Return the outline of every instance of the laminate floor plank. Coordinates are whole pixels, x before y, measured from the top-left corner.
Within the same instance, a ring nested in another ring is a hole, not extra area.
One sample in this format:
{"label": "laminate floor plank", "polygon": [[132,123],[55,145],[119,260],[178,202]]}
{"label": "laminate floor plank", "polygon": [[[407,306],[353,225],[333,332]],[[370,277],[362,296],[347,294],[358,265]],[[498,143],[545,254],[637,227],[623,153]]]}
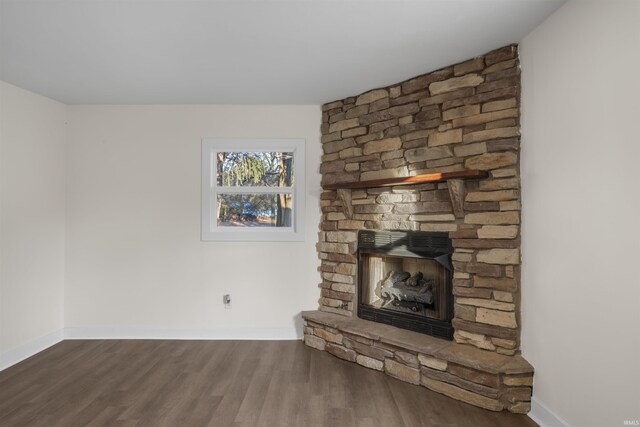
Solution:
{"label": "laminate floor plank", "polygon": [[390,377],[307,347],[301,341],[66,340],[0,373],[0,427],[137,426],[198,427],[202,426],[265,427],[329,427],[344,426],[367,427],[468,427],[531,427],[537,425],[526,416],[487,411]]}

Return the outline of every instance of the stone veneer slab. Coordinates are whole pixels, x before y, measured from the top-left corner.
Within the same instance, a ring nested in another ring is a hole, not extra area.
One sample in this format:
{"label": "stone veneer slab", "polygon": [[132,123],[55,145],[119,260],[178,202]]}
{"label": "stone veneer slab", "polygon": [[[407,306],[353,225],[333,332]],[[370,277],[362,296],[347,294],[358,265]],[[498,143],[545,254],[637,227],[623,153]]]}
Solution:
{"label": "stone veneer slab", "polygon": [[[421,385],[432,390],[473,405],[496,411],[505,409],[514,412],[525,413],[529,411],[533,380],[533,368],[521,355],[508,356],[466,345],[366,320],[320,311],[306,311],[301,313],[305,323],[305,343],[310,347],[326,351],[337,357],[376,370],[383,370],[388,375],[406,382]],[[377,359],[369,358],[373,354]]]}
{"label": "stone veneer slab", "polygon": [[479,370],[491,373],[528,373],[533,372],[533,367],[521,356],[507,356],[492,352],[486,351],[470,346],[383,324],[369,321],[355,317],[348,317],[320,311],[303,311],[302,315],[303,319],[336,329],[340,331],[360,336],[415,352],[424,354]]}

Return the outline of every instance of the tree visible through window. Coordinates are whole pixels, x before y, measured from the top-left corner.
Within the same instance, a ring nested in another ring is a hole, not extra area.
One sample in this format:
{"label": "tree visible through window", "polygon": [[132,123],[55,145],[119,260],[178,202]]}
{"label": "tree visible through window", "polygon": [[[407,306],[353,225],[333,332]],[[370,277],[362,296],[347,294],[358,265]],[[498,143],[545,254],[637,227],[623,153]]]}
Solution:
{"label": "tree visible through window", "polygon": [[302,204],[304,185],[304,140],[231,140],[205,139],[203,143],[203,206],[202,239],[207,240],[302,240],[301,228],[302,216],[299,208]]}

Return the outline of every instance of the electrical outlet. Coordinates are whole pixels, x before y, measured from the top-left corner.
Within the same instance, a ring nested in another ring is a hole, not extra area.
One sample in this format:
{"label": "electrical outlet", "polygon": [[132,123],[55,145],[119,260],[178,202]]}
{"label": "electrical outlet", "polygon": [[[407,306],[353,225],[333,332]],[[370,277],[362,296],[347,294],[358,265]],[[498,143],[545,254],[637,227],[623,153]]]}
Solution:
{"label": "electrical outlet", "polygon": [[231,298],[230,294],[227,294],[223,295],[223,302],[225,309],[230,309],[231,307]]}

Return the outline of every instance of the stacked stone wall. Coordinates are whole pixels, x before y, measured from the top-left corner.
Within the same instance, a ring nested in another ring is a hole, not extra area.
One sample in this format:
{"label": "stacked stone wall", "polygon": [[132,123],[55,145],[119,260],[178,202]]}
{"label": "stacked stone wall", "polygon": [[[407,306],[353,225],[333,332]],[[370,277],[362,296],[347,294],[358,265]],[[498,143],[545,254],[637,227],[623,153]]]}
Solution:
{"label": "stacked stone wall", "polygon": [[516,45],[510,45],[479,57],[396,84],[323,105],[322,136],[323,155],[320,169],[323,185],[473,169],[489,171],[489,178],[466,181],[462,216],[455,214],[446,183],[401,186],[350,190],[349,197],[341,197],[338,190],[324,190],[321,195],[322,217],[317,247],[321,261],[320,310],[347,316],[355,315],[356,298],[356,242],[358,230],[415,230],[448,232],[454,244],[453,265],[454,325],[456,342],[507,355],[519,352],[520,248],[520,183],[519,164],[520,70]]}

